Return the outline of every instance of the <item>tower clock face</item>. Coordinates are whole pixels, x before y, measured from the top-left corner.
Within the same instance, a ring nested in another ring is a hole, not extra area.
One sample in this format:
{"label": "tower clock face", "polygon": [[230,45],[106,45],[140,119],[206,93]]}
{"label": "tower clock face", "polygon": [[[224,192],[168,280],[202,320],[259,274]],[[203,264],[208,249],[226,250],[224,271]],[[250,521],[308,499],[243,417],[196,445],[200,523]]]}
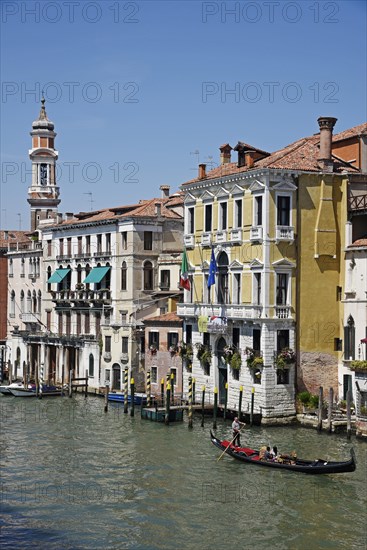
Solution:
{"label": "tower clock face", "polygon": [[40,167],[40,184],[43,185],[47,185],[47,165],[45,164],[41,164]]}

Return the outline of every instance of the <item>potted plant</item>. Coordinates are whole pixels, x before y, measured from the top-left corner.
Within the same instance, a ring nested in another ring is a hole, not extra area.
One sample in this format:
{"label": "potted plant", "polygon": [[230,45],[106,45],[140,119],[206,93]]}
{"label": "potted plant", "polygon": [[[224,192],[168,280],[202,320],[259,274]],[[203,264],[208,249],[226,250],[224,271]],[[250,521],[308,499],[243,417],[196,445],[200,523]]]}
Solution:
{"label": "potted plant", "polygon": [[351,370],[359,372],[367,372],[367,361],[365,360],[356,360],[351,362],[350,367]]}
{"label": "potted plant", "polygon": [[223,350],[225,362],[228,364],[232,363],[231,362],[231,360],[236,350],[234,346],[232,345],[226,345]]}
{"label": "potted plant", "polygon": [[192,344],[187,344],[183,341],[181,341],[179,345],[178,350],[179,355],[182,359],[187,370],[191,372],[192,368],[193,350]]}
{"label": "potted plant", "polygon": [[171,345],[168,350],[172,356],[176,354],[178,350],[177,346]]}
{"label": "potted plant", "polygon": [[197,345],[196,343],[197,353],[197,358],[203,366],[206,365],[211,365],[212,355],[210,348],[204,344],[198,343]]}
{"label": "potted plant", "polygon": [[257,351],[251,348],[247,347],[245,351],[247,356],[246,362],[249,369],[257,369],[263,366],[264,362],[263,357],[259,356]]}
{"label": "potted plant", "polygon": [[155,344],[151,344],[149,347],[149,348],[151,355],[155,355],[157,352],[157,348]]}
{"label": "potted plant", "polygon": [[300,392],[297,396],[298,401],[302,404],[302,407],[303,413],[315,413],[318,406],[319,397],[316,395],[314,395],[307,391],[302,391],[304,392]]}
{"label": "potted plant", "polygon": [[239,371],[241,367],[242,363],[241,354],[237,351],[235,351],[231,357],[230,362],[230,366],[233,371]]}
{"label": "potted plant", "polygon": [[289,368],[289,366],[295,362],[295,352],[291,349],[286,347],[282,349],[278,355],[276,356],[275,363],[277,369],[282,370],[288,368]]}

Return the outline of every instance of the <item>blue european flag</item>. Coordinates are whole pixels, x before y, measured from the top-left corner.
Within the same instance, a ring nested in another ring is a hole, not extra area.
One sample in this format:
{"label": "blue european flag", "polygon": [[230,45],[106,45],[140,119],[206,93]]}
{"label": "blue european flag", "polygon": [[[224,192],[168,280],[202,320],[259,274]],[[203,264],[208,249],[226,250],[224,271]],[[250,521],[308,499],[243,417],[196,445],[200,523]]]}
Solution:
{"label": "blue european flag", "polygon": [[210,264],[209,271],[209,275],[207,284],[208,288],[215,284],[215,275],[217,272],[217,266],[214,253],[214,249],[212,248]]}

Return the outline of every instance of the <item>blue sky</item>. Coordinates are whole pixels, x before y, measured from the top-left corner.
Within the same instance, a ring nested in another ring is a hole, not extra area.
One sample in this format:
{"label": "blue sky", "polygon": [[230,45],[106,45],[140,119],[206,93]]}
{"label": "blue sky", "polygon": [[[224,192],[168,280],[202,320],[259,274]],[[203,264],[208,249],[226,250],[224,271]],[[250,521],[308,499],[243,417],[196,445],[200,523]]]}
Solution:
{"label": "blue sky", "polygon": [[366,4],[362,1],[245,1],[237,2],[165,1],[8,1],[2,0],[1,59],[1,227],[29,229],[27,194],[30,179],[28,154],[32,121],[39,115],[40,90],[44,87],[48,117],[56,124],[62,212],[87,210],[98,208],[128,203],[160,195],[159,186],[166,183],[174,190],[197,174],[197,161],[219,164],[219,146],[228,141],[233,147],[239,139],[271,152],[299,138],[318,132],[317,119],[320,115],[338,117],[336,132],[366,121]]}

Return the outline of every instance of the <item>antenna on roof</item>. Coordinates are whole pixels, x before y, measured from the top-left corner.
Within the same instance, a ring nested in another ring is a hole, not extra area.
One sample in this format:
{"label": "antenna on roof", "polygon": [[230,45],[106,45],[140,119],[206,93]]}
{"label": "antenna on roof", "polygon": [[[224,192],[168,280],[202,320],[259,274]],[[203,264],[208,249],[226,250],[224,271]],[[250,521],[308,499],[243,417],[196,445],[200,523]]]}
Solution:
{"label": "antenna on roof", "polygon": [[19,230],[21,230],[22,219],[21,218],[21,213],[17,213],[17,215],[19,218]]}
{"label": "antenna on roof", "polygon": [[190,152],[190,155],[196,155],[197,157],[197,165],[195,168],[191,168],[191,170],[197,170],[197,167],[199,164],[199,156],[200,154],[198,149],[194,150],[196,151]]}
{"label": "antenna on roof", "polygon": [[208,159],[207,164],[208,165],[212,168],[215,167],[219,166],[218,165],[217,163],[213,161],[213,156],[211,155],[207,156],[209,157],[205,157]]}
{"label": "antenna on roof", "polygon": [[86,192],[82,194],[89,195],[90,197],[90,211],[94,210],[93,209],[94,199],[93,201],[93,196],[92,192]]}

